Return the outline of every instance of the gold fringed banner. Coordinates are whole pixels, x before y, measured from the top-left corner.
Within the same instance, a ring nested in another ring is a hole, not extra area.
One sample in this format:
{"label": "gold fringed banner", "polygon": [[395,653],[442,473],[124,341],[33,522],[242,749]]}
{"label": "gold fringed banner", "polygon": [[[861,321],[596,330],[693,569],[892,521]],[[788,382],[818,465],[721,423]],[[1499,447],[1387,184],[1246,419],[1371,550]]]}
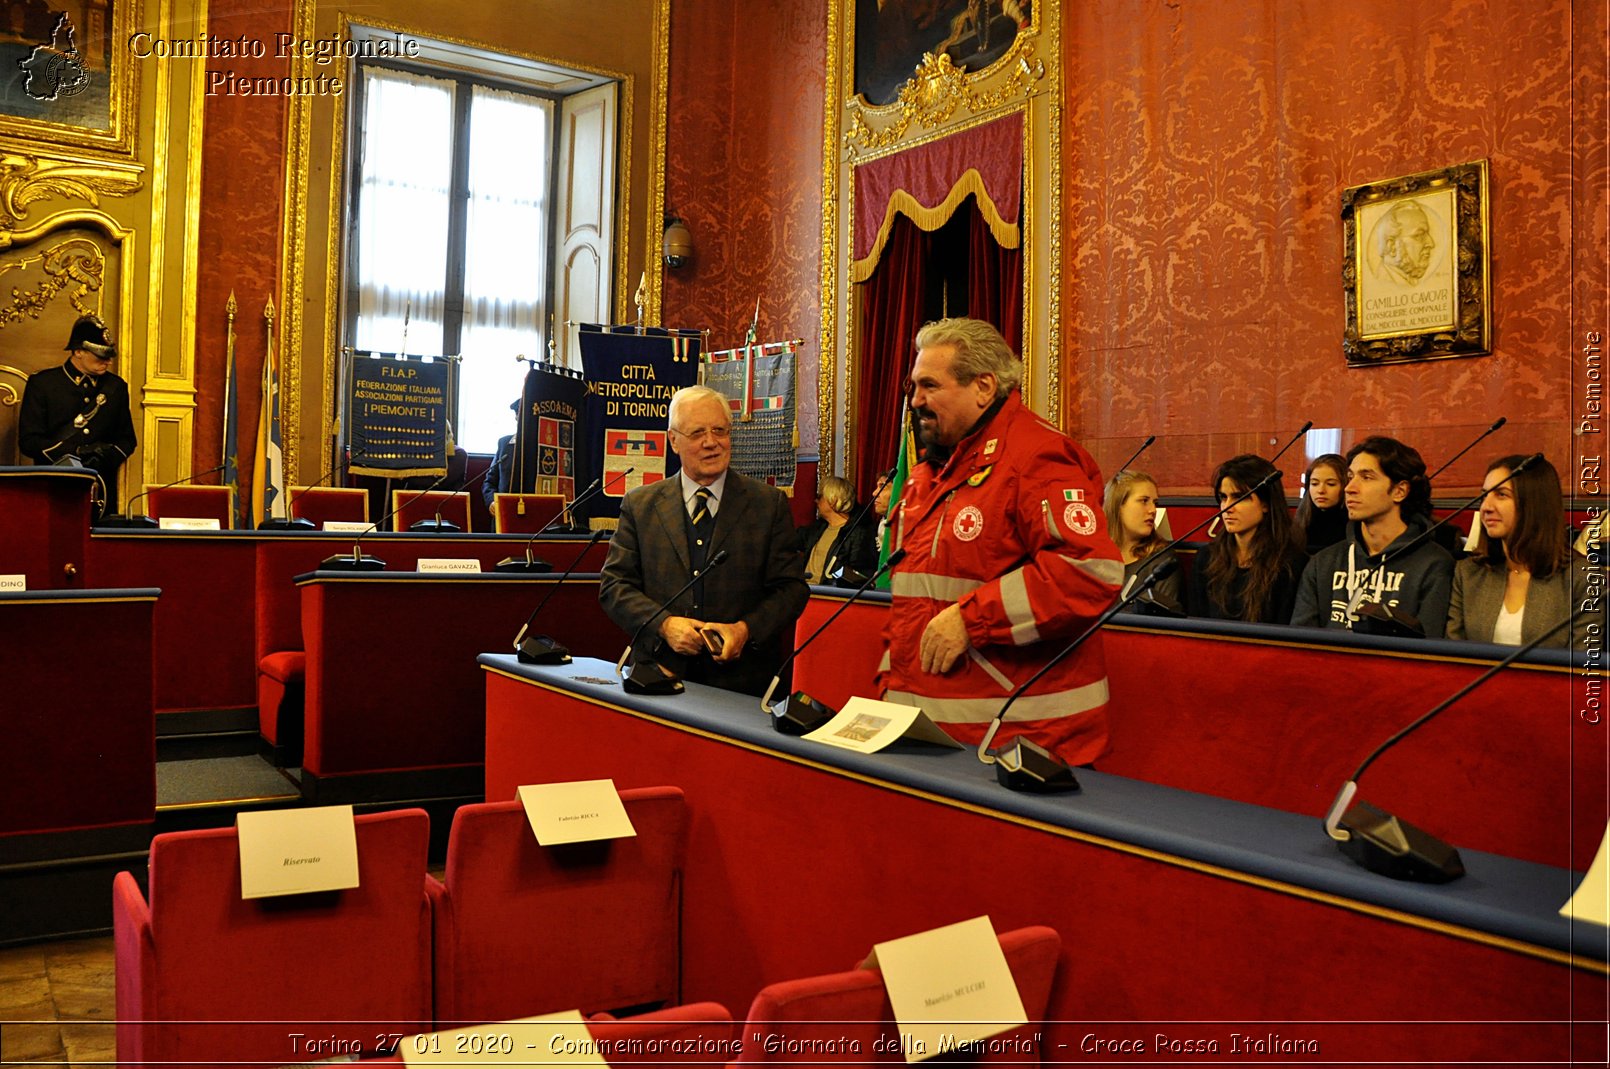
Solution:
{"label": "gold fringed banner", "polygon": [[941,202],[931,207],[922,205],[914,195],[905,189],[895,189],[887,202],[883,218],[868,255],[851,263],[850,279],[852,283],[864,282],[873,273],[887,240],[896,214],[904,214],[925,231],[934,231],[944,226],[969,195],[976,197],[979,210],[997,243],[1004,248],[1018,248],[1021,243],[1021,229],[1019,223],[1005,220],[987,191],[983,178],[976,169],[969,168],[952,187]]}

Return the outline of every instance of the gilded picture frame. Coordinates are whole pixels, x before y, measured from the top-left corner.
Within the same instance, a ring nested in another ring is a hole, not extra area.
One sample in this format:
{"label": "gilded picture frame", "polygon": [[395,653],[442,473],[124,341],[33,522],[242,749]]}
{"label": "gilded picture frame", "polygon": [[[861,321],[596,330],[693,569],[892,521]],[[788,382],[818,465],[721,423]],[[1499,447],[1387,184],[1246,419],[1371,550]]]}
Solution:
{"label": "gilded picture frame", "polygon": [[1346,318],[1342,348],[1349,368],[1491,353],[1491,330],[1488,160],[1483,159],[1394,179],[1355,186],[1344,191],[1341,210],[1344,245],[1343,281]]}
{"label": "gilded picture frame", "polygon": [[134,30],[139,0],[18,0],[0,14],[0,136],[77,148],[105,150],[127,155],[134,153]]}

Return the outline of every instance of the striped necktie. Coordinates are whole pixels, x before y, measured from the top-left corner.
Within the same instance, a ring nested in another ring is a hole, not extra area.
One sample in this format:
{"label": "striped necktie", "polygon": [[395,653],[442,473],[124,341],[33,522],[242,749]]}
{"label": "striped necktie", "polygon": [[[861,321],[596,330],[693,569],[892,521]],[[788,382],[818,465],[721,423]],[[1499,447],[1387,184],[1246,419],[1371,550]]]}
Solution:
{"label": "striped necktie", "polygon": [[701,487],[696,491],[694,510],[691,517],[691,521],[695,528],[702,529],[710,518],[709,504],[713,499],[713,493],[706,487]]}

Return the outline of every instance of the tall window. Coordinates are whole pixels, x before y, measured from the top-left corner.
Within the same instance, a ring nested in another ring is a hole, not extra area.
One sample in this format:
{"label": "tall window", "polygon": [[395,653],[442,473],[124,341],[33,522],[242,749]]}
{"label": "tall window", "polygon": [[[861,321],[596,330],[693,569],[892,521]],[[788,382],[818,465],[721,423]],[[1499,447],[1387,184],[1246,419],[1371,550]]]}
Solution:
{"label": "tall window", "polygon": [[352,345],[361,350],[429,355],[460,354],[457,443],[474,452],[492,452],[497,438],[513,429],[508,404],[519,395],[525,367],[516,357],[542,355],[546,334],[554,104],[545,97],[454,79],[365,64],[360,84],[362,125],[358,143]]}

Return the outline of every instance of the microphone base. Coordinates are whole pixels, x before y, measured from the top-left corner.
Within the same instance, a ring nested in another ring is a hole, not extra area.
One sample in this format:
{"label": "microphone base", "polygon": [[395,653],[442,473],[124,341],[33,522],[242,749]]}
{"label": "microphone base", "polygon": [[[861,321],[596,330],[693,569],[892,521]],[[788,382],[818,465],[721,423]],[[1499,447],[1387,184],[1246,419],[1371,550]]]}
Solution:
{"label": "microphone base", "polygon": [[989,753],[995,758],[997,782],[1011,790],[1032,793],[1056,793],[1077,791],[1081,789],[1071,767],[1055,755],[1027,739],[1020,737]]}
{"label": "microphone base", "polygon": [[792,736],[801,736],[817,729],[837,715],[837,711],[801,691],[794,692],[782,707],[772,712],[772,727],[779,733]]}
{"label": "microphone base", "polygon": [[312,531],[317,529],[317,525],[313,522],[304,518],[272,518],[264,521],[258,525],[257,530],[262,531]]}
{"label": "microphone base", "polygon": [[159,529],[160,522],[148,516],[121,516],[103,517],[94,525],[102,528],[121,529]]}
{"label": "microphone base", "polygon": [[675,676],[667,675],[657,662],[647,661],[634,664],[631,671],[623,681],[623,689],[629,694],[666,696],[684,693],[685,688],[681,680]]}
{"label": "microphone base", "polygon": [[365,554],[354,555],[350,554],[337,554],[326,558],[320,564],[320,570],[335,571],[380,571],[386,569],[386,563],[381,559]]}
{"label": "microphone base", "polygon": [[561,665],[573,663],[569,650],[548,636],[530,636],[521,642],[517,650],[517,660],[521,663],[543,665]]}
{"label": "microphone base", "polygon": [[426,533],[456,533],[462,530],[458,525],[450,521],[444,520],[427,519],[416,521],[409,526],[409,532]]}
{"label": "microphone base", "polygon": [[1348,840],[1336,843],[1342,853],[1367,870],[1398,880],[1426,883],[1446,883],[1465,875],[1465,869],[1457,849],[1417,827],[1365,802],[1358,802],[1347,808],[1337,825],[1350,833]]}
{"label": "microphone base", "polygon": [[509,557],[499,561],[492,569],[497,572],[512,573],[548,573],[554,571],[551,564],[539,558]]}

